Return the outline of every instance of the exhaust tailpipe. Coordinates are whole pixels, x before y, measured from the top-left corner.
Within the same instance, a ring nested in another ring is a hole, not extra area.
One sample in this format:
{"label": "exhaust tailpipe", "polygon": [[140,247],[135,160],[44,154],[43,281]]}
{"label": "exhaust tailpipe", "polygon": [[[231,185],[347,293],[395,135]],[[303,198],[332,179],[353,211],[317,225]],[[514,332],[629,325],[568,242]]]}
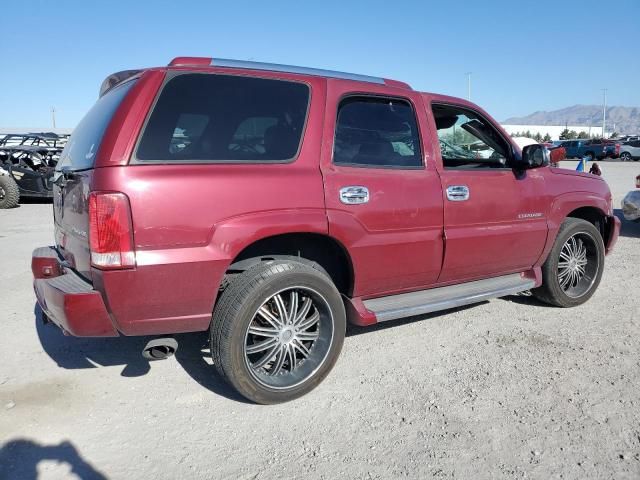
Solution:
{"label": "exhaust tailpipe", "polygon": [[160,360],[165,359],[173,355],[178,350],[178,342],[173,337],[168,337],[166,338],[160,338],[149,341],[144,348],[142,352],[143,357],[149,360]]}

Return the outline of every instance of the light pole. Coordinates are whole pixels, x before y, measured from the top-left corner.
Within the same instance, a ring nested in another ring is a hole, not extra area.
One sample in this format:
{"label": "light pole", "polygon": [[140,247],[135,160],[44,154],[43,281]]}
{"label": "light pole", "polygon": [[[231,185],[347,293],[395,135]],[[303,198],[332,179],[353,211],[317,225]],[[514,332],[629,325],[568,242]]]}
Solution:
{"label": "light pole", "polygon": [[607,94],[607,90],[605,87],[603,90],[602,88],[603,94],[603,113],[602,128],[602,132],[603,138],[606,138],[606,129],[605,131],[606,125],[606,106]]}
{"label": "light pole", "polygon": [[472,72],[467,72],[466,75],[467,75],[468,97],[468,101],[471,101],[471,78]]}
{"label": "light pole", "polygon": [[56,128],[55,111],[55,107],[51,107],[52,123],[52,125],[54,129]]}

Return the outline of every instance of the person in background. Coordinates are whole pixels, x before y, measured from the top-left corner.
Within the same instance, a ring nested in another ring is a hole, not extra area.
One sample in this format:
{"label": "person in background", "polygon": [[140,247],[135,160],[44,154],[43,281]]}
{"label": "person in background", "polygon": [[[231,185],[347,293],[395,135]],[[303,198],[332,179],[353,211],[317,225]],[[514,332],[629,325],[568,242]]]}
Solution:
{"label": "person in background", "polygon": [[597,162],[593,162],[593,163],[589,171],[589,173],[596,175],[601,176],[602,173],[599,166]]}

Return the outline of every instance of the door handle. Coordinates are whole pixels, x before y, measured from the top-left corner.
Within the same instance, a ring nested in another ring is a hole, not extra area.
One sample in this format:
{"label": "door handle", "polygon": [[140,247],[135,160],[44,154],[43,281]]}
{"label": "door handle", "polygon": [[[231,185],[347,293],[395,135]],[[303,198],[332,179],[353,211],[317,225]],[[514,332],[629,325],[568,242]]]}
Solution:
{"label": "door handle", "polygon": [[464,185],[454,185],[447,187],[446,192],[448,201],[465,201],[469,199],[470,195],[470,191],[468,187]]}
{"label": "door handle", "polygon": [[363,186],[348,186],[340,189],[340,201],[345,204],[363,204],[368,202],[370,197],[368,188]]}

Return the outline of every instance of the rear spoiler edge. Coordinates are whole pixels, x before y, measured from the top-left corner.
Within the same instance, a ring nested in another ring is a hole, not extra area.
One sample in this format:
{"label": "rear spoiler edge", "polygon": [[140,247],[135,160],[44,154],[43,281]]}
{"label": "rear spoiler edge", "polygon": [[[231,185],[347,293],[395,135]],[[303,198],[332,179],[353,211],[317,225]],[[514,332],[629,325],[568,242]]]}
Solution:
{"label": "rear spoiler edge", "polygon": [[135,76],[144,70],[138,69],[136,70],[127,70],[114,73],[105,78],[101,85],[99,92],[99,98],[101,97],[117,85]]}

